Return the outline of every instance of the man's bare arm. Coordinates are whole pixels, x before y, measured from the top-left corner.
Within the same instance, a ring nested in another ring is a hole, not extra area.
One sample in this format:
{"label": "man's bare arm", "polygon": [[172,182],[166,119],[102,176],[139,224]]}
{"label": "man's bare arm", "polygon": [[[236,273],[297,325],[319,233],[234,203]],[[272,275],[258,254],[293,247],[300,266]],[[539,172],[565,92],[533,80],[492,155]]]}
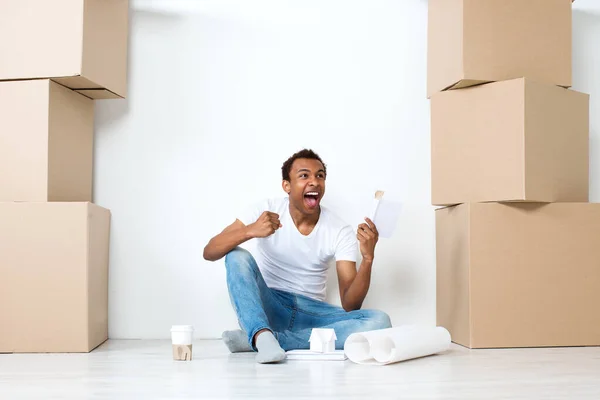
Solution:
{"label": "man's bare arm", "polygon": [[247,226],[243,224],[240,220],[236,220],[208,242],[204,249],[203,256],[205,260],[216,261],[220,259],[233,249],[246,241],[251,239]]}
{"label": "man's bare arm", "polygon": [[272,234],[281,227],[279,220],[279,215],[266,211],[264,211],[255,223],[246,226],[240,219],[235,221],[220,233],[211,239],[204,249],[203,257],[207,260],[212,261],[217,261],[223,257],[232,250],[241,244],[251,239],[259,237],[265,237]]}
{"label": "man's bare arm", "polygon": [[347,311],[356,310],[360,309],[369,289],[371,280],[371,273],[374,257],[375,248],[379,235],[376,226],[369,218],[365,218],[366,223],[359,224],[357,231],[357,238],[359,242],[362,259],[358,272],[356,270],[356,263],[349,261],[337,261],[337,269],[342,306]]}
{"label": "man's bare arm", "polygon": [[347,311],[357,310],[361,308],[370,286],[372,260],[367,260],[363,259],[357,273],[356,268],[356,263],[351,261],[339,261],[336,263],[342,307]]}

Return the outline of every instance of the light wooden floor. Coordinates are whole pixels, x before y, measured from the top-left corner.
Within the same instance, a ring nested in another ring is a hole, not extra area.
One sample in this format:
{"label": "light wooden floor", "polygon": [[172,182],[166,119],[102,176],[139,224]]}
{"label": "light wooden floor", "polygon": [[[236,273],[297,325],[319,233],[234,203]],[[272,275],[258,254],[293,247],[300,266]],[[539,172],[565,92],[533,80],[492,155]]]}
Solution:
{"label": "light wooden floor", "polygon": [[290,361],[277,365],[257,365],[252,354],[229,355],[220,341],[199,341],[194,344],[195,359],[191,362],[175,362],[171,360],[171,347],[169,341],[109,341],[90,354],[0,355],[0,399],[165,399],[196,398],[209,399],[238,398],[317,399],[328,398],[351,399],[546,399],[600,399],[600,348],[574,348],[495,350],[469,350],[455,345],[445,354],[382,367],[357,365],[350,362],[322,362]]}

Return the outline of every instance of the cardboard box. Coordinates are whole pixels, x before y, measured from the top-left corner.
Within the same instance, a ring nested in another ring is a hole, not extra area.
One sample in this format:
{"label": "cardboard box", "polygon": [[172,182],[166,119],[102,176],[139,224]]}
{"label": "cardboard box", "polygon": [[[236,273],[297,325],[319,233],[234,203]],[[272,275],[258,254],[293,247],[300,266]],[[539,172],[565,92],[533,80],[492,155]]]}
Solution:
{"label": "cardboard box", "polygon": [[92,100],[50,80],[18,81],[0,82],[0,201],[92,201],[94,105]]}
{"label": "cardboard box", "polygon": [[108,339],[108,272],[110,211],[93,204],[68,202],[64,203],[0,203],[0,305],[0,353],[21,352],[88,352]]}
{"label": "cardboard box", "polygon": [[589,95],[571,90],[522,78],[513,80],[492,83],[464,89],[437,93],[431,99],[432,203],[436,205],[450,205],[468,202],[502,201],[561,202],[587,202],[589,189]]}
{"label": "cardboard box", "polygon": [[589,203],[517,204],[485,203],[472,203],[436,210],[437,282],[437,324],[448,329],[454,342],[470,348],[538,347],[549,346],[600,346],[600,314],[597,309],[600,302],[600,204]]}
{"label": "cardboard box", "polygon": [[0,66],[0,80],[50,78],[91,98],[125,98],[126,88],[128,40],[128,0],[54,0],[50,1],[28,0],[1,0],[0,5],[0,52],[2,59]]}
{"label": "cardboard box", "polygon": [[428,31],[428,97],[437,92],[448,89],[456,89],[486,82],[508,80],[520,77],[528,77],[540,82],[567,87],[572,85],[572,9],[571,0],[429,0]]}

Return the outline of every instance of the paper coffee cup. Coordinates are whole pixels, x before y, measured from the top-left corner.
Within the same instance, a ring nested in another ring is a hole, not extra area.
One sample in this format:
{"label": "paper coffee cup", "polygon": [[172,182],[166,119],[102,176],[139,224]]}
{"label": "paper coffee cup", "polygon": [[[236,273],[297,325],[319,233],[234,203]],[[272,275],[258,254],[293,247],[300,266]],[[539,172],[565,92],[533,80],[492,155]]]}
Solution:
{"label": "paper coffee cup", "polygon": [[187,325],[173,325],[171,330],[173,357],[174,360],[190,361],[192,358],[192,353],[193,333],[194,331],[193,326]]}

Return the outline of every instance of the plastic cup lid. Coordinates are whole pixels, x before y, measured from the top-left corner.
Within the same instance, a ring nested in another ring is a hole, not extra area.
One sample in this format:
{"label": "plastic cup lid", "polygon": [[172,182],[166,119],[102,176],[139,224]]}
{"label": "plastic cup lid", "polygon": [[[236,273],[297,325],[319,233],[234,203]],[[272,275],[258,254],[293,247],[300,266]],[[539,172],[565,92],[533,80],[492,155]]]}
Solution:
{"label": "plastic cup lid", "polygon": [[171,332],[190,332],[194,331],[194,329],[192,325],[173,325],[171,329]]}

